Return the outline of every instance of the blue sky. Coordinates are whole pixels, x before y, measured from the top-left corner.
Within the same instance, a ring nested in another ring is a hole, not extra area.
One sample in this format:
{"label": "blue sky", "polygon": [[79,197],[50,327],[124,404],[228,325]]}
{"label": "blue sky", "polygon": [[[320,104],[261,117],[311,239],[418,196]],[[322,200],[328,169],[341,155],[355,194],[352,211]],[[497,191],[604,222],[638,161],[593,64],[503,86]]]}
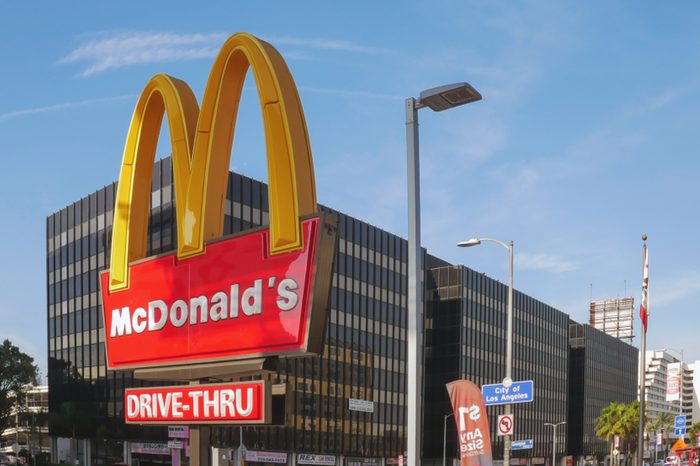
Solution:
{"label": "blue sky", "polygon": [[[483,101],[441,113],[421,110],[423,243],[431,253],[505,281],[508,271],[505,252],[490,245],[464,250],[454,244],[473,235],[515,240],[515,287],[586,322],[588,300],[633,296],[638,305],[641,281],[641,233],[649,234],[651,298],[649,346],[683,349],[688,360],[700,359],[697,303],[700,297],[700,247],[697,243],[700,106],[700,7],[696,2],[453,1],[419,2],[208,2],[205,7],[188,2],[0,2],[0,142],[4,167],[0,172],[0,244],[4,250],[0,270],[0,338],[8,337],[46,367],[45,217],[117,178],[128,123],[138,94],[151,75],[161,71],[185,80],[200,98],[213,58],[223,40],[232,32],[249,31],[275,45],[287,60],[300,90],[314,151],[319,201],[405,237],[406,201],[404,99],[441,84],[467,80],[484,95]],[[245,88],[232,159],[232,168],[257,179],[266,179],[262,126],[253,84]],[[167,136],[159,148],[160,156],[170,153]]]}

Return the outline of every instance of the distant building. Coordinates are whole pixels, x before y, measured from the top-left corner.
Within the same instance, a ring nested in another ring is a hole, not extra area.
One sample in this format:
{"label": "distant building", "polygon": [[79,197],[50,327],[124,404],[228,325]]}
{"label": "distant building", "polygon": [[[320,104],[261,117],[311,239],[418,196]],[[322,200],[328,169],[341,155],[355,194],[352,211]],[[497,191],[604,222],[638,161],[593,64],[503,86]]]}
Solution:
{"label": "distant building", "polygon": [[[646,351],[645,377],[646,403],[646,408],[649,418],[653,419],[663,412],[673,416],[680,414],[686,415],[686,426],[692,425],[696,420],[700,420],[700,411],[698,407],[697,391],[695,387],[695,368],[697,364],[690,365],[678,358],[682,354],[671,354],[668,349]],[[681,389],[677,400],[667,401],[667,394],[668,368],[669,364],[681,364]],[[700,379],[697,384],[700,390]]]}
{"label": "distant building", "polygon": [[631,344],[634,337],[634,299],[630,297],[625,298],[621,298],[597,301],[591,301],[589,308],[589,322],[591,326],[607,334]]}
{"label": "distant building", "polygon": [[[29,386],[22,394],[25,398],[23,405],[20,409],[14,408],[11,415],[9,428],[0,433],[0,452],[7,453],[14,453],[29,452],[29,456],[41,453],[50,454],[51,450],[51,442],[48,429],[48,386]],[[12,397],[17,397],[13,392]]]}
{"label": "distant building", "polygon": [[639,350],[624,342],[590,326],[571,322],[569,326],[569,390],[567,450],[569,454],[586,457],[599,456],[609,450],[609,444],[595,435],[595,424],[603,409],[612,402],[629,403],[637,399],[638,359]]}

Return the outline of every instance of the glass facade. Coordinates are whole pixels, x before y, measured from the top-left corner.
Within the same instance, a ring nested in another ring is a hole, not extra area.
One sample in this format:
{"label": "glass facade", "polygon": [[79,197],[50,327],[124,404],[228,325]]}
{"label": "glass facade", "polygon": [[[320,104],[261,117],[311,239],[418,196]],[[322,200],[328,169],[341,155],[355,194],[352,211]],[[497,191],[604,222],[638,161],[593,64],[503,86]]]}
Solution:
{"label": "glass facade", "polygon": [[638,361],[638,349],[591,326],[572,322],[569,327],[570,353],[570,381],[569,430],[570,434],[567,439],[567,448],[572,455],[596,456],[601,460],[609,452],[610,446],[595,435],[595,421],[601,414],[602,409],[612,402],[629,403],[637,399]]}
{"label": "glass facade", "polygon": [[[469,379],[478,385],[500,383],[505,375],[507,302],[508,286],[473,270],[460,266],[439,266],[428,270],[428,300],[425,337],[426,345],[426,401],[424,419],[425,432],[423,448],[425,458],[441,458],[443,450],[443,424],[451,408],[445,384],[456,379]],[[552,432],[543,423],[565,421],[567,413],[568,347],[568,332],[569,316],[516,290],[514,294],[513,345],[513,380],[534,380],[534,402],[511,405],[514,416],[514,440],[530,439],[534,441],[534,449],[513,451],[512,458],[551,457],[552,445]],[[503,413],[503,406],[487,407],[494,458],[503,458],[503,438],[496,435],[497,416]],[[457,452],[453,446],[458,444],[454,420],[450,417],[447,421],[447,458],[457,458]],[[557,453],[562,454],[565,450],[565,428],[557,430]]]}
{"label": "glass facade", "polygon": [[[269,377],[273,382],[287,384],[287,426],[243,429],[244,442],[249,448],[335,454],[358,457],[395,457],[404,451],[405,435],[406,276],[407,245],[405,240],[346,215],[325,208],[339,218],[338,246],[334,266],[330,306],[323,353],[318,356],[279,360],[276,373]],[[50,412],[57,415],[51,425],[51,436],[93,438],[92,456],[107,462],[115,456],[103,439],[167,439],[167,428],[124,425],[123,388],[158,384],[134,380],[132,371],[106,371],[98,273],[109,266],[111,230],[116,182],[47,217],[47,262]],[[177,242],[171,162],[169,158],[155,162],[148,241],[148,255],[174,251]],[[230,172],[225,217],[225,235],[268,224],[268,192],[265,184]],[[238,446],[239,428],[213,428],[212,437],[214,445],[228,447]],[[349,399],[373,401],[373,413],[349,410]]]}

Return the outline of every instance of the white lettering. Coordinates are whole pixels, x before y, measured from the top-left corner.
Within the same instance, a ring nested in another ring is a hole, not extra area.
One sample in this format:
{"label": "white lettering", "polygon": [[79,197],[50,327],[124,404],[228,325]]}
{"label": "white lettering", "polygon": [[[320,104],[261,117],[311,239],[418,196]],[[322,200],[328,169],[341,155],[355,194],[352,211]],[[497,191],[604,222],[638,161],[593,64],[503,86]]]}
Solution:
{"label": "white lettering", "polygon": [[239,307],[239,284],[235,284],[230,286],[230,302],[229,300],[230,306],[229,317],[234,318],[238,317],[239,313],[238,307]]}
{"label": "white lettering", "polygon": [[162,392],[158,394],[158,407],[160,410],[160,417],[167,417],[170,409],[172,394],[170,393],[163,394]]}
{"label": "white lettering", "polygon": [[253,286],[248,288],[243,292],[241,305],[243,312],[246,316],[250,316],[260,314],[262,311],[262,279],[256,279]]}
{"label": "white lettering", "polygon": [[130,394],[128,395],[127,396],[127,416],[129,417],[133,417],[137,415],[139,410],[139,408],[138,397],[134,395]]}
{"label": "white lettering", "polygon": [[212,409],[214,418],[219,416],[219,393],[217,389],[212,391],[205,391],[203,395],[203,403],[204,417],[206,418],[210,417],[210,409]]}
{"label": "white lettering", "polygon": [[247,417],[251,414],[253,407],[253,402],[254,392],[253,388],[247,388],[247,405],[244,410],[242,403],[242,390],[237,388],[236,393],[236,399],[235,401],[236,405],[236,409],[239,415],[243,417]]}
{"label": "white lettering", "polygon": [[234,398],[234,391],[230,389],[222,389],[220,396],[220,411],[222,417],[226,417],[228,412],[228,416],[233,417],[235,414],[234,406],[233,402]]}
{"label": "white lettering", "polygon": [[202,395],[202,391],[201,390],[198,390],[194,391],[190,391],[188,394],[191,399],[192,399],[192,403],[191,404],[193,412],[193,416],[195,417],[199,416],[199,399],[200,399]]}
{"label": "white lettering", "polygon": [[[168,315],[168,310],[167,305],[164,301],[160,300],[156,300],[148,303],[148,331],[154,331],[162,329],[167,321]],[[160,317],[156,319],[156,311],[160,312]]]}
{"label": "white lettering", "polygon": [[132,327],[134,332],[138,333],[142,333],[146,329],[147,323],[147,314],[144,308],[139,307],[133,312],[132,319]]}
{"label": "white lettering", "polygon": [[294,279],[287,278],[280,281],[277,290],[279,297],[277,300],[277,306],[282,311],[288,311],[294,308],[298,302],[298,295],[294,290],[298,290],[298,285]]}
{"label": "white lettering", "polygon": [[182,327],[186,323],[188,315],[187,303],[182,300],[176,300],[172,305],[170,309],[170,320],[174,327]]}
{"label": "white lettering", "polygon": [[199,310],[199,323],[206,323],[208,320],[208,301],[206,296],[198,296],[190,299],[190,324],[193,325],[198,323],[197,316],[197,310]]}
{"label": "white lettering", "polygon": [[112,312],[112,317],[110,333],[110,337],[128,335],[132,334],[130,314],[130,310],[129,307],[124,307],[120,310],[115,308]]}
{"label": "white lettering", "polygon": [[227,317],[228,298],[225,292],[218,292],[213,295],[211,300],[210,317],[212,321],[217,321],[228,318]]}
{"label": "white lettering", "polygon": [[172,416],[175,418],[183,418],[183,412],[182,410],[183,404],[181,400],[182,396],[182,392],[174,392],[172,398]]}
{"label": "white lettering", "polygon": [[140,409],[139,416],[143,418],[146,417],[152,417],[153,415],[151,408],[151,397],[147,394],[140,394],[139,399]]}

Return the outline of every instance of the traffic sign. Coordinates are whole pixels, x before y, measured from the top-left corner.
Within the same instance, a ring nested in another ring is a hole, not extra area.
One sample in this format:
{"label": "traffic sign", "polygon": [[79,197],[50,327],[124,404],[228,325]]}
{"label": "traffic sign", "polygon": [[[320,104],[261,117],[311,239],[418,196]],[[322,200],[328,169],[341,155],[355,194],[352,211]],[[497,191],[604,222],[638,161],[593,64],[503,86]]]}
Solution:
{"label": "traffic sign", "polygon": [[534,445],[534,443],[533,439],[528,439],[524,440],[516,440],[511,443],[511,449],[513,450],[517,450],[532,449]]}
{"label": "traffic sign", "polygon": [[498,420],[498,436],[507,436],[512,434],[513,430],[513,414],[506,414],[504,415],[499,415]]}
{"label": "traffic sign", "polygon": [[514,381],[509,387],[504,384],[491,384],[482,386],[482,391],[485,405],[493,405],[508,404],[530,402],[534,401],[534,385],[532,380],[526,381]]}
{"label": "traffic sign", "polygon": [[684,427],[682,428],[686,427],[686,416],[684,415],[676,415],[675,418],[675,427],[677,428]]}
{"label": "traffic sign", "polygon": [[686,428],[684,427],[676,427],[674,431],[674,434],[678,437],[680,437],[685,436],[686,432]]}

